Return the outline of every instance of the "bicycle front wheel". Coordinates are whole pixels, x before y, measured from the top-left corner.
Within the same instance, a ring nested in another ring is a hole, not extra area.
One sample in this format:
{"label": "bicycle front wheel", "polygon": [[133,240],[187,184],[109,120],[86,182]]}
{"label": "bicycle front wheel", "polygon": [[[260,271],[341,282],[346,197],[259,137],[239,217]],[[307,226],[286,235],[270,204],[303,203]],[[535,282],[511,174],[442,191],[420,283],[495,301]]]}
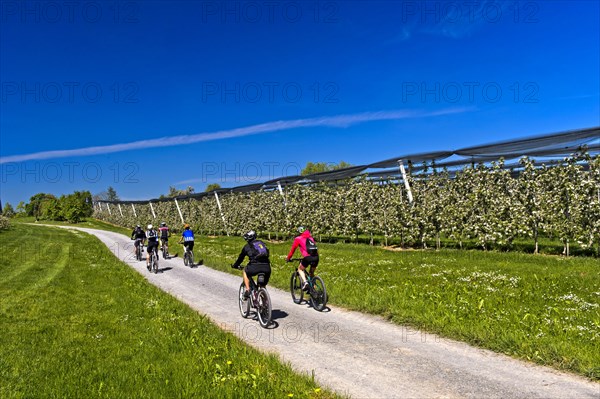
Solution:
{"label": "bicycle front wheel", "polygon": [[313,279],[313,286],[311,292],[311,298],[312,304],[314,309],[318,311],[322,311],[326,306],[328,300],[326,291],[325,284],[322,278],[316,275]]}
{"label": "bicycle front wheel", "polygon": [[290,290],[294,303],[299,304],[302,302],[304,293],[301,288],[302,282],[298,271],[294,271],[291,276],[290,281]]}
{"label": "bicycle front wheel", "polygon": [[260,288],[258,292],[258,298],[256,306],[259,320],[260,324],[263,328],[267,328],[271,322],[272,312],[272,308],[270,296],[268,292],[265,288]]}
{"label": "bicycle front wheel", "polygon": [[246,285],[242,282],[239,289],[239,293],[238,297],[239,301],[239,307],[241,315],[244,318],[248,318],[250,311],[250,302],[249,298],[247,299],[244,298],[245,286]]}

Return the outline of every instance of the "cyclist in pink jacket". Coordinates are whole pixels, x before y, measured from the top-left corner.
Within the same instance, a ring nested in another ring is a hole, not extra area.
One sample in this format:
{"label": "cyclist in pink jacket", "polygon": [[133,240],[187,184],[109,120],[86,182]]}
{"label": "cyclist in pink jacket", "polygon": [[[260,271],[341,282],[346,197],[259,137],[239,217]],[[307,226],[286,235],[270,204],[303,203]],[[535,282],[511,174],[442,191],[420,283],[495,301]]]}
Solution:
{"label": "cyclist in pink jacket", "polygon": [[298,267],[298,271],[302,281],[302,289],[306,291],[308,288],[308,284],[306,280],[305,270],[307,266],[311,266],[309,273],[312,278],[319,262],[318,248],[309,230],[299,226],[298,230],[301,234],[294,239],[291,249],[285,261],[289,262],[298,247],[303,258],[302,259]]}

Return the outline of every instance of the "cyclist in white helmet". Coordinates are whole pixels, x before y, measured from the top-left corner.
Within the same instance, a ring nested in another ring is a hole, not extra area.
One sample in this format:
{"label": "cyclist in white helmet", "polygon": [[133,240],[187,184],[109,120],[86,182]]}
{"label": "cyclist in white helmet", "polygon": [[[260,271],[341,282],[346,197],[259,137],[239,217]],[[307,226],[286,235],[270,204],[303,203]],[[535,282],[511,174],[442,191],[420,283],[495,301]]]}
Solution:
{"label": "cyclist in white helmet", "polygon": [[158,247],[158,234],[156,230],[154,229],[152,224],[148,224],[146,233],[147,243],[147,267],[149,270],[150,266],[150,258],[153,254],[153,250]]}

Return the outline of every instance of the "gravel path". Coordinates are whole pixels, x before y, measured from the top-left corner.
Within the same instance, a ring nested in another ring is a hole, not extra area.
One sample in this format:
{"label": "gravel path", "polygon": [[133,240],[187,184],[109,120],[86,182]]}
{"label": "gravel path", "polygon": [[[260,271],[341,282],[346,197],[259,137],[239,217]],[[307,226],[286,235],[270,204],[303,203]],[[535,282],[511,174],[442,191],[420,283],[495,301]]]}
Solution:
{"label": "gravel path", "polygon": [[108,246],[119,259],[127,263],[151,282],[201,313],[206,315],[224,329],[233,333],[251,345],[264,351],[276,353],[298,371],[314,375],[319,384],[354,398],[600,398],[600,384],[575,376],[525,362],[409,328],[392,324],[380,318],[334,307],[324,312],[317,312],[306,304],[296,305],[292,301],[289,293],[269,286],[273,307],[274,324],[272,329],[262,329],[256,320],[242,319],[238,309],[237,298],[241,277],[221,272],[202,266],[191,268],[184,266],[182,257],[159,261],[159,274],[148,273],[144,262],[135,261],[131,255],[132,241],[120,234],[98,230],[79,228],[97,237]]}

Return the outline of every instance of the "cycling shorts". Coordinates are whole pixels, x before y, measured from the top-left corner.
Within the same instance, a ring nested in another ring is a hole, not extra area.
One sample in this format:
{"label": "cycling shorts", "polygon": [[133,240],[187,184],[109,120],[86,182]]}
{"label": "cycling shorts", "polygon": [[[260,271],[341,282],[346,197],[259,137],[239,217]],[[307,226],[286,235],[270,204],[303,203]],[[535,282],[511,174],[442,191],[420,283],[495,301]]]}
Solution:
{"label": "cycling shorts", "polygon": [[301,265],[305,267],[306,267],[310,266],[315,268],[318,266],[319,260],[319,256],[305,256],[301,261]]}
{"label": "cycling shorts", "polygon": [[194,247],[194,241],[188,241],[183,243],[184,247],[188,249],[188,251],[192,251]]}
{"label": "cycling shorts", "polygon": [[257,275],[260,273],[264,273],[265,275],[265,281],[264,285],[268,285],[267,284],[270,278],[271,273],[271,269],[270,264],[260,263],[256,263],[252,264],[248,264],[244,269],[248,277],[252,277]]}

